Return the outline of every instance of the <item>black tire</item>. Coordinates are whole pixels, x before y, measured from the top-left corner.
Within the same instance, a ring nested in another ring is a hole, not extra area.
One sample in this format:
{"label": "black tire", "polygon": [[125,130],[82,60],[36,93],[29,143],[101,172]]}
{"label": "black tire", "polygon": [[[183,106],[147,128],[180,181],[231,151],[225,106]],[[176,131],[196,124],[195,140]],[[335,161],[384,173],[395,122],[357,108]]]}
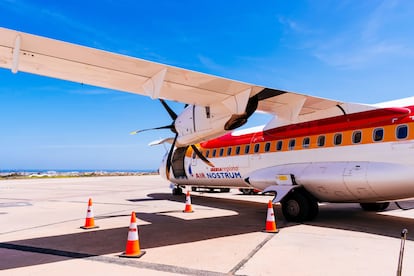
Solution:
{"label": "black tire", "polygon": [[190,189],[194,192],[198,191],[197,190],[197,187],[193,187]]}
{"label": "black tire", "polygon": [[390,203],[388,202],[382,202],[380,203],[360,203],[361,208],[366,211],[374,212],[378,212],[383,211],[388,208],[388,207]]}
{"label": "black tire", "polygon": [[254,190],[246,188],[241,188],[240,190],[244,195],[248,195],[253,193],[251,192]]}
{"label": "black tire", "polygon": [[303,194],[299,192],[292,192],[283,200],[282,205],[282,211],[284,216],[287,221],[296,222],[302,222],[306,220],[313,215],[315,209],[311,210],[309,199]]}
{"label": "black tire", "polygon": [[176,187],[172,190],[172,194],[175,195],[182,195],[183,193],[182,189],[180,187]]}

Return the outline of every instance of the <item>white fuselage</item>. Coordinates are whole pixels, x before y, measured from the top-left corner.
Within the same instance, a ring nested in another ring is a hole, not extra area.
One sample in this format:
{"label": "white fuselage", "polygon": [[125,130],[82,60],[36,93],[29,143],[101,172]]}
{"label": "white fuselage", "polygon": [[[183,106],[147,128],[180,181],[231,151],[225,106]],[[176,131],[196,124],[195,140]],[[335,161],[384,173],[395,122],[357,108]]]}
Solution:
{"label": "white fuselage", "polygon": [[[296,185],[301,185],[316,198],[320,201],[333,202],[373,202],[397,200],[414,197],[414,124],[411,117],[400,119],[393,119],[367,126],[347,128],[341,131],[328,132],[329,128],[325,127],[323,132],[316,132],[306,135],[285,137],[273,135],[269,138],[263,133],[251,135],[250,143],[246,144],[240,140],[238,136],[229,134],[225,140],[236,140],[234,144],[216,142],[213,146],[201,144],[201,150],[206,154],[209,150],[207,158],[215,165],[210,167],[197,157],[189,147],[182,164],[186,174],[177,176],[171,170],[169,180],[179,185],[184,185],[211,187],[247,187],[263,190],[272,185],[282,188],[283,184],[277,181],[278,175],[291,175]],[[321,146],[317,144],[319,136],[325,136],[325,144]],[[379,129],[383,136],[381,139],[374,137]],[[289,147],[290,140],[295,140],[295,147]],[[277,148],[278,140],[283,142],[282,148]],[[161,165],[161,173],[165,175],[165,165]],[[338,132],[341,136],[340,143],[335,138]],[[248,144],[251,149],[245,154],[244,149]],[[241,147],[239,154],[235,154],[237,146]],[[359,131],[360,139],[354,137]],[[212,156],[212,150],[216,150],[216,155]]]}

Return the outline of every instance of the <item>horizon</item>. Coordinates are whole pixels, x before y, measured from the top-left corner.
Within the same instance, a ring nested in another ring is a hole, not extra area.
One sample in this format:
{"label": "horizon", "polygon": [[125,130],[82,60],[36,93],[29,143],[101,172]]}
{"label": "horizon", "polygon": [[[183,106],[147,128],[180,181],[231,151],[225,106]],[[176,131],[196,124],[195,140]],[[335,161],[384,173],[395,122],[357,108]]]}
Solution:
{"label": "horizon", "polygon": [[[413,96],[414,82],[412,76],[414,60],[414,2],[394,1],[371,1],[323,2],[301,1],[293,3],[282,1],[265,1],[257,4],[250,1],[226,2],[214,0],[208,2],[172,1],[163,0],[143,3],[132,1],[84,1],[58,2],[39,5],[37,1],[7,0],[0,2],[0,11],[8,16],[0,17],[0,27],[7,28],[183,68],[267,87],[343,101],[372,104]],[[0,170],[20,168],[57,168],[53,170],[78,170],[74,168],[101,168],[131,170],[146,168],[157,169],[170,145],[149,147],[151,141],[174,136],[169,130],[146,132],[134,136],[128,135],[131,131],[161,126],[172,121],[159,102],[148,97],[23,73],[12,74],[10,70],[0,69],[1,134],[0,143]],[[243,128],[265,124],[271,116],[256,113]],[[168,102],[176,112],[183,109],[184,104]]]}

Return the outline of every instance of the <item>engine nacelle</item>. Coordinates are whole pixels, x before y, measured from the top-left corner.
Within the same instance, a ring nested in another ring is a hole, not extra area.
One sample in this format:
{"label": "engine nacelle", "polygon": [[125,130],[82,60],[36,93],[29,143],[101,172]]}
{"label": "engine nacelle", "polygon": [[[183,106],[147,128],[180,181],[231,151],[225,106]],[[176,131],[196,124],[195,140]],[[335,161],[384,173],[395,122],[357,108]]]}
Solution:
{"label": "engine nacelle", "polygon": [[189,105],[184,110],[177,118],[175,121],[175,128],[178,134],[177,142],[177,146],[181,146],[193,144],[224,134],[229,131],[223,127],[233,114],[223,106],[219,106],[215,105],[208,107]]}
{"label": "engine nacelle", "polygon": [[177,143],[178,146],[190,145],[196,143],[225,134],[227,132],[235,129],[245,124],[250,116],[252,115],[257,108],[258,104],[258,97],[256,96],[250,97],[251,90],[249,89],[234,96],[230,96],[224,101],[215,103],[209,106],[200,106],[190,105],[185,108],[183,112],[179,115],[175,121],[175,128],[178,134]]}

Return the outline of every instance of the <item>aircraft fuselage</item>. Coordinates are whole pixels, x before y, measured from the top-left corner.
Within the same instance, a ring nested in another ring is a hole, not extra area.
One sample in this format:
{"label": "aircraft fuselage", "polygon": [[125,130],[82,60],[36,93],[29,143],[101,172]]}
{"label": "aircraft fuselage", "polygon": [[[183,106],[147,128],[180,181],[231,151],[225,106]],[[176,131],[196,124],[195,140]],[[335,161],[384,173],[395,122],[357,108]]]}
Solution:
{"label": "aircraft fuselage", "polygon": [[406,108],[387,108],[286,126],[250,133],[233,132],[201,144],[197,146],[215,167],[210,167],[193,154],[191,147],[180,149],[181,153],[175,152],[169,178],[174,184],[183,185],[217,187],[249,187],[262,191],[271,186],[275,192],[283,194],[277,199],[281,200],[293,188],[302,187],[319,202],[353,202],[366,203],[391,201],[414,197],[414,117],[410,115],[414,109],[413,105]]}

